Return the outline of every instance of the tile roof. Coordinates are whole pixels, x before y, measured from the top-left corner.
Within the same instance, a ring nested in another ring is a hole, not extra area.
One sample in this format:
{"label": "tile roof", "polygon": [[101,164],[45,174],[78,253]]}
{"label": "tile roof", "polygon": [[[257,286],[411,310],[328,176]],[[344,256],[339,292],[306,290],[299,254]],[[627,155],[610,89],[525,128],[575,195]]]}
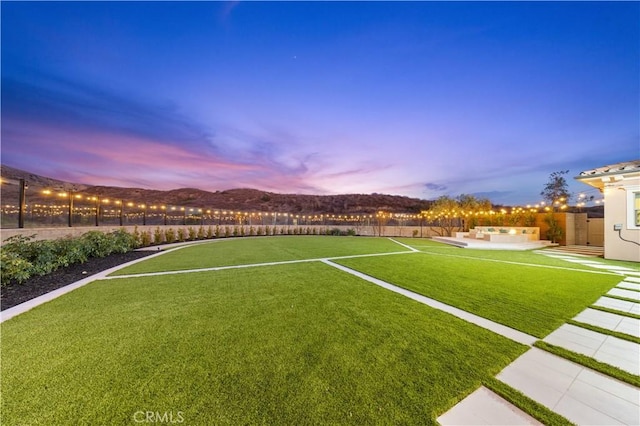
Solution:
{"label": "tile roof", "polygon": [[581,172],[575,179],[582,179],[586,178],[629,173],[636,172],[640,172],[640,160],[634,160],[601,167]]}

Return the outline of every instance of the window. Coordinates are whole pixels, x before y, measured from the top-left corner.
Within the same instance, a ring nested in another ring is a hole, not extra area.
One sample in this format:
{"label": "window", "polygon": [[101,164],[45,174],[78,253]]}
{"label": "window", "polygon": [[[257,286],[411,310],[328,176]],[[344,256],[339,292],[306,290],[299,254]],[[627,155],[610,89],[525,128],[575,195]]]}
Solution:
{"label": "window", "polygon": [[626,188],[627,198],[626,208],[627,212],[627,220],[626,229],[640,229],[640,186],[634,186]]}
{"label": "window", "polygon": [[636,227],[640,227],[640,192],[635,192],[634,195],[634,209],[635,225]]}

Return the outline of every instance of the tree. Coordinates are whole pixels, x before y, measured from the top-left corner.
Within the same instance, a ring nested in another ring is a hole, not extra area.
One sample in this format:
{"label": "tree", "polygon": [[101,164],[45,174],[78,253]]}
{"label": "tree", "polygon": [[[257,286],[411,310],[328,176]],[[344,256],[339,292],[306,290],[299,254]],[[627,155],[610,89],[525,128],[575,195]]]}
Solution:
{"label": "tree", "polygon": [[568,169],[563,171],[558,171],[554,172],[549,175],[549,180],[540,194],[545,202],[546,202],[555,210],[557,206],[565,205],[572,196],[568,189],[568,184],[564,176],[564,175],[569,173]]}

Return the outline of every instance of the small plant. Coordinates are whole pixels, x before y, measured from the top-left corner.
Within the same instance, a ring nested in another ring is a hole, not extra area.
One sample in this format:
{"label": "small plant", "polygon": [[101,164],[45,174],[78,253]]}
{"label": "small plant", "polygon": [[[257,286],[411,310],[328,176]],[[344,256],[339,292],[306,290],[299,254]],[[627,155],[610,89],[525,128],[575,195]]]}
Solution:
{"label": "small plant", "polygon": [[262,236],[263,234],[263,228],[261,227],[257,227],[257,229],[256,233],[258,236]]}
{"label": "small plant", "polygon": [[185,241],[187,236],[187,233],[184,228],[178,228],[177,235],[177,241]]}
{"label": "small plant", "polygon": [[412,233],[412,237],[415,238],[418,236],[419,232],[418,230],[413,230]]}
{"label": "small plant", "polygon": [[249,235],[252,236],[256,235],[256,231],[254,227],[252,226],[250,226],[249,231]]}
{"label": "small plant", "polygon": [[312,234],[314,235],[318,235],[316,234],[318,233],[316,228],[314,227],[312,230]]}
{"label": "small plant", "polygon": [[231,236],[231,230],[229,226],[226,226],[225,229],[224,236],[228,238],[229,237]]}
{"label": "small plant", "polygon": [[189,227],[188,230],[188,240],[196,240],[197,238],[197,232],[193,227]]}
{"label": "small plant", "polygon": [[215,236],[215,238],[219,238],[221,234],[220,227],[219,225],[216,225],[214,234]]}
{"label": "small plant", "polygon": [[140,247],[142,244],[141,238],[141,234],[138,229],[138,226],[135,226],[132,234],[136,247]]}
{"label": "small plant", "polygon": [[171,243],[175,242],[176,238],[176,234],[174,229],[172,228],[170,228],[165,230],[165,240],[167,243]]}
{"label": "small plant", "polygon": [[266,225],[265,230],[265,235],[270,236],[268,235],[272,235],[271,233],[271,229],[269,225]]}
{"label": "small plant", "polygon": [[552,243],[558,243],[563,238],[564,234],[564,230],[561,226],[560,223],[552,212],[549,212],[544,219],[545,222],[549,227],[547,231],[547,239],[551,240]]}
{"label": "small plant", "polygon": [[214,235],[213,229],[210,225],[207,229],[206,234],[206,238],[211,239],[212,239]]}
{"label": "small plant", "polygon": [[151,245],[152,243],[152,236],[150,232],[151,231],[145,231],[141,233],[140,238],[140,242],[143,247],[146,247]]}
{"label": "small plant", "polygon": [[162,244],[164,241],[164,234],[160,228],[161,227],[157,227],[154,232],[154,244]]}

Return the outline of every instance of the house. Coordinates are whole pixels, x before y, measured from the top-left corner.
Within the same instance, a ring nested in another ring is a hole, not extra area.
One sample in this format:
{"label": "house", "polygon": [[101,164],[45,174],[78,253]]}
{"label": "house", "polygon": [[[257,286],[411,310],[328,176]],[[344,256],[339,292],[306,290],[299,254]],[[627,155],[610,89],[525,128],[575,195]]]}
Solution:
{"label": "house", "polygon": [[604,257],[608,259],[623,260],[640,262],[640,159],[597,168],[592,170],[584,171],[574,179],[599,189],[604,195]]}

